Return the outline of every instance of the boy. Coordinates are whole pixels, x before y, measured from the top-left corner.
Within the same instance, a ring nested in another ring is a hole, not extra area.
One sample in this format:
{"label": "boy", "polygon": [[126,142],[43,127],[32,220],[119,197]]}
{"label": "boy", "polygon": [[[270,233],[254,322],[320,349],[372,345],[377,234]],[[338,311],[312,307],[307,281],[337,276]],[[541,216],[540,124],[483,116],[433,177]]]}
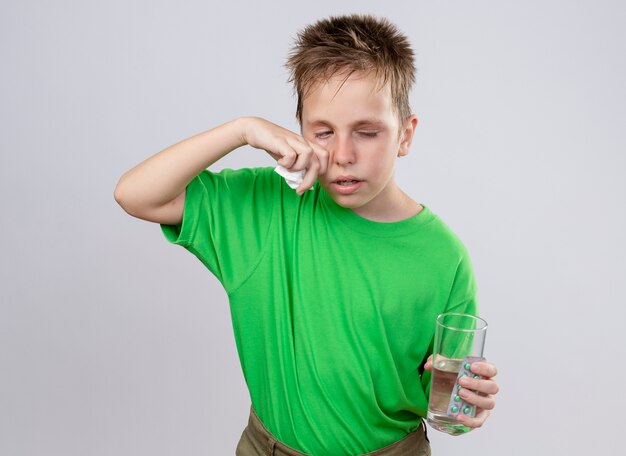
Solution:
{"label": "boy", "polygon": [[[294,455],[431,454],[422,419],[426,416],[435,316],[446,311],[476,313],[476,290],[471,264],[463,244],[429,208],[414,201],[398,187],[394,178],[395,158],[407,155],[418,120],[408,106],[408,94],[414,79],[413,53],[407,40],[390,22],[370,16],[352,15],[324,19],[302,30],[287,64],[298,94],[297,117],[301,127],[301,136],[260,118],[242,117],[177,143],[136,166],[122,176],[114,194],[117,201],[131,215],[160,224],[167,239],[192,251],[220,281],[228,293],[237,348],[252,402],[249,421],[236,450],[237,455],[284,454]],[[288,172],[306,171],[295,192],[272,168],[228,170],[216,174],[205,169],[236,148],[247,144],[266,151]],[[481,426],[494,405],[496,367],[489,363],[475,363],[471,369],[485,379],[469,379],[462,395],[480,409],[475,417],[460,416],[459,422],[473,428]]]}

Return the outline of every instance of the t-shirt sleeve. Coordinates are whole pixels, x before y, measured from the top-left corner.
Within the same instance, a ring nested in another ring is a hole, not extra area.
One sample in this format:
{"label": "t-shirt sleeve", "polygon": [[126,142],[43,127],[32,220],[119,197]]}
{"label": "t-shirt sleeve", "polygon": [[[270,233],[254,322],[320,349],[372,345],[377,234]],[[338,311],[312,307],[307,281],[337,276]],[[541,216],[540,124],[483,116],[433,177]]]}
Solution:
{"label": "t-shirt sleeve", "polygon": [[[477,290],[474,272],[471,261],[467,253],[464,249],[464,254],[457,267],[451,291],[446,309],[446,312],[467,314],[475,316],[478,316]],[[472,339],[468,339],[467,333],[459,332],[454,334],[459,338],[458,343],[453,343],[454,337],[448,337],[448,344],[452,346],[456,346],[456,351],[450,355],[454,358],[462,358],[470,354],[472,347]],[[467,325],[462,327],[467,327],[467,329],[475,329],[475,320],[466,319]]]}
{"label": "t-shirt sleeve", "polygon": [[234,290],[253,270],[259,261],[271,226],[275,196],[280,182],[273,176],[271,168],[246,168],[237,170],[227,169],[217,173],[205,169],[187,185],[183,217],[180,225],[161,225],[162,232],[168,241],[184,247],[196,256],[218,279],[228,292]]}
{"label": "t-shirt sleeve", "polygon": [[467,250],[463,248],[461,257],[457,265],[450,293],[448,299],[445,312],[452,312],[469,314],[478,316],[477,289],[475,276],[472,263]]}
{"label": "t-shirt sleeve", "polygon": [[[453,278],[444,313],[463,313],[478,316],[477,288],[475,276],[472,263],[468,253],[464,246],[459,241],[460,251]],[[430,390],[432,377],[432,373],[428,371],[423,371],[421,379],[425,394],[430,395]],[[459,344],[459,352],[452,356],[460,358],[465,356],[463,344]],[[426,355],[428,356],[433,353],[433,339]]]}

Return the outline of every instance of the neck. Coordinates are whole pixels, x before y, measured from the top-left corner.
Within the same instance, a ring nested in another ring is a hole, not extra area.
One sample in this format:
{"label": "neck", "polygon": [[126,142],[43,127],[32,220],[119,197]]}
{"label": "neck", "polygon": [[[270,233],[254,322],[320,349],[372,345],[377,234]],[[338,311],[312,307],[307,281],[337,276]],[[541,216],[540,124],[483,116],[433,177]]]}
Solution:
{"label": "neck", "polygon": [[423,207],[397,187],[392,190],[393,194],[392,197],[380,202],[376,207],[358,208],[353,209],[353,212],[364,218],[378,222],[396,222],[404,220],[414,216],[421,212]]}

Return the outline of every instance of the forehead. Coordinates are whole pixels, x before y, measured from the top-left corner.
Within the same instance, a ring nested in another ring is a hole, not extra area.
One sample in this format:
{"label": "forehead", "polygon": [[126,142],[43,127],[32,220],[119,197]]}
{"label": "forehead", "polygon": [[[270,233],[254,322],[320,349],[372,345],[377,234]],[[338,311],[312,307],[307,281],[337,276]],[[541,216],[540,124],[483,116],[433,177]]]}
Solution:
{"label": "forehead", "polygon": [[336,124],[347,123],[352,124],[364,119],[376,120],[382,123],[394,123],[396,118],[389,84],[381,85],[379,80],[371,73],[356,72],[349,75],[343,74],[334,75],[327,80],[316,83],[309,90],[302,103],[302,115],[303,127],[318,122],[323,122]]}

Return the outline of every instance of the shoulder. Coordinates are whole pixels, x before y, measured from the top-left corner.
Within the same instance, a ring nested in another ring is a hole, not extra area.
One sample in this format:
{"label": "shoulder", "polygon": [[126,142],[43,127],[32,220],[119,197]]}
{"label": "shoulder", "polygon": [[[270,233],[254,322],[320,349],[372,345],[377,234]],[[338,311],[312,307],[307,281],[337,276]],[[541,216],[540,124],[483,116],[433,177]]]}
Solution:
{"label": "shoulder", "polygon": [[260,178],[265,179],[270,178],[273,172],[273,167],[257,167],[247,168],[224,168],[220,170],[215,170],[207,169],[200,173],[200,176],[207,179],[209,178],[225,180],[238,180],[255,179]]}
{"label": "shoulder", "polygon": [[467,258],[469,258],[469,253],[465,244],[455,230],[449,225],[438,215],[434,214],[432,222],[427,225],[432,235],[433,241],[440,252],[445,252],[452,255],[460,260]]}
{"label": "shoulder", "polygon": [[300,199],[294,190],[290,188],[283,178],[274,171],[274,167],[253,167],[249,168],[225,168],[218,171],[206,169],[194,179],[192,192],[198,198],[206,198],[212,202],[223,202],[238,206],[252,205],[256,207],[275,207],[284,206],[289,208],[295,205]]}
{"label": "shoulder", "polygon": [[201,172],[194,180],[210,190],[217,190],[241,192],[247,192],[253,190],[268,190],[275,189],[280,183],[279,181],[280,177],[275,173],[271,167],[257,167],[253,168],[236,168],[238,169],[227,168],[216,170],[207,169]]}

